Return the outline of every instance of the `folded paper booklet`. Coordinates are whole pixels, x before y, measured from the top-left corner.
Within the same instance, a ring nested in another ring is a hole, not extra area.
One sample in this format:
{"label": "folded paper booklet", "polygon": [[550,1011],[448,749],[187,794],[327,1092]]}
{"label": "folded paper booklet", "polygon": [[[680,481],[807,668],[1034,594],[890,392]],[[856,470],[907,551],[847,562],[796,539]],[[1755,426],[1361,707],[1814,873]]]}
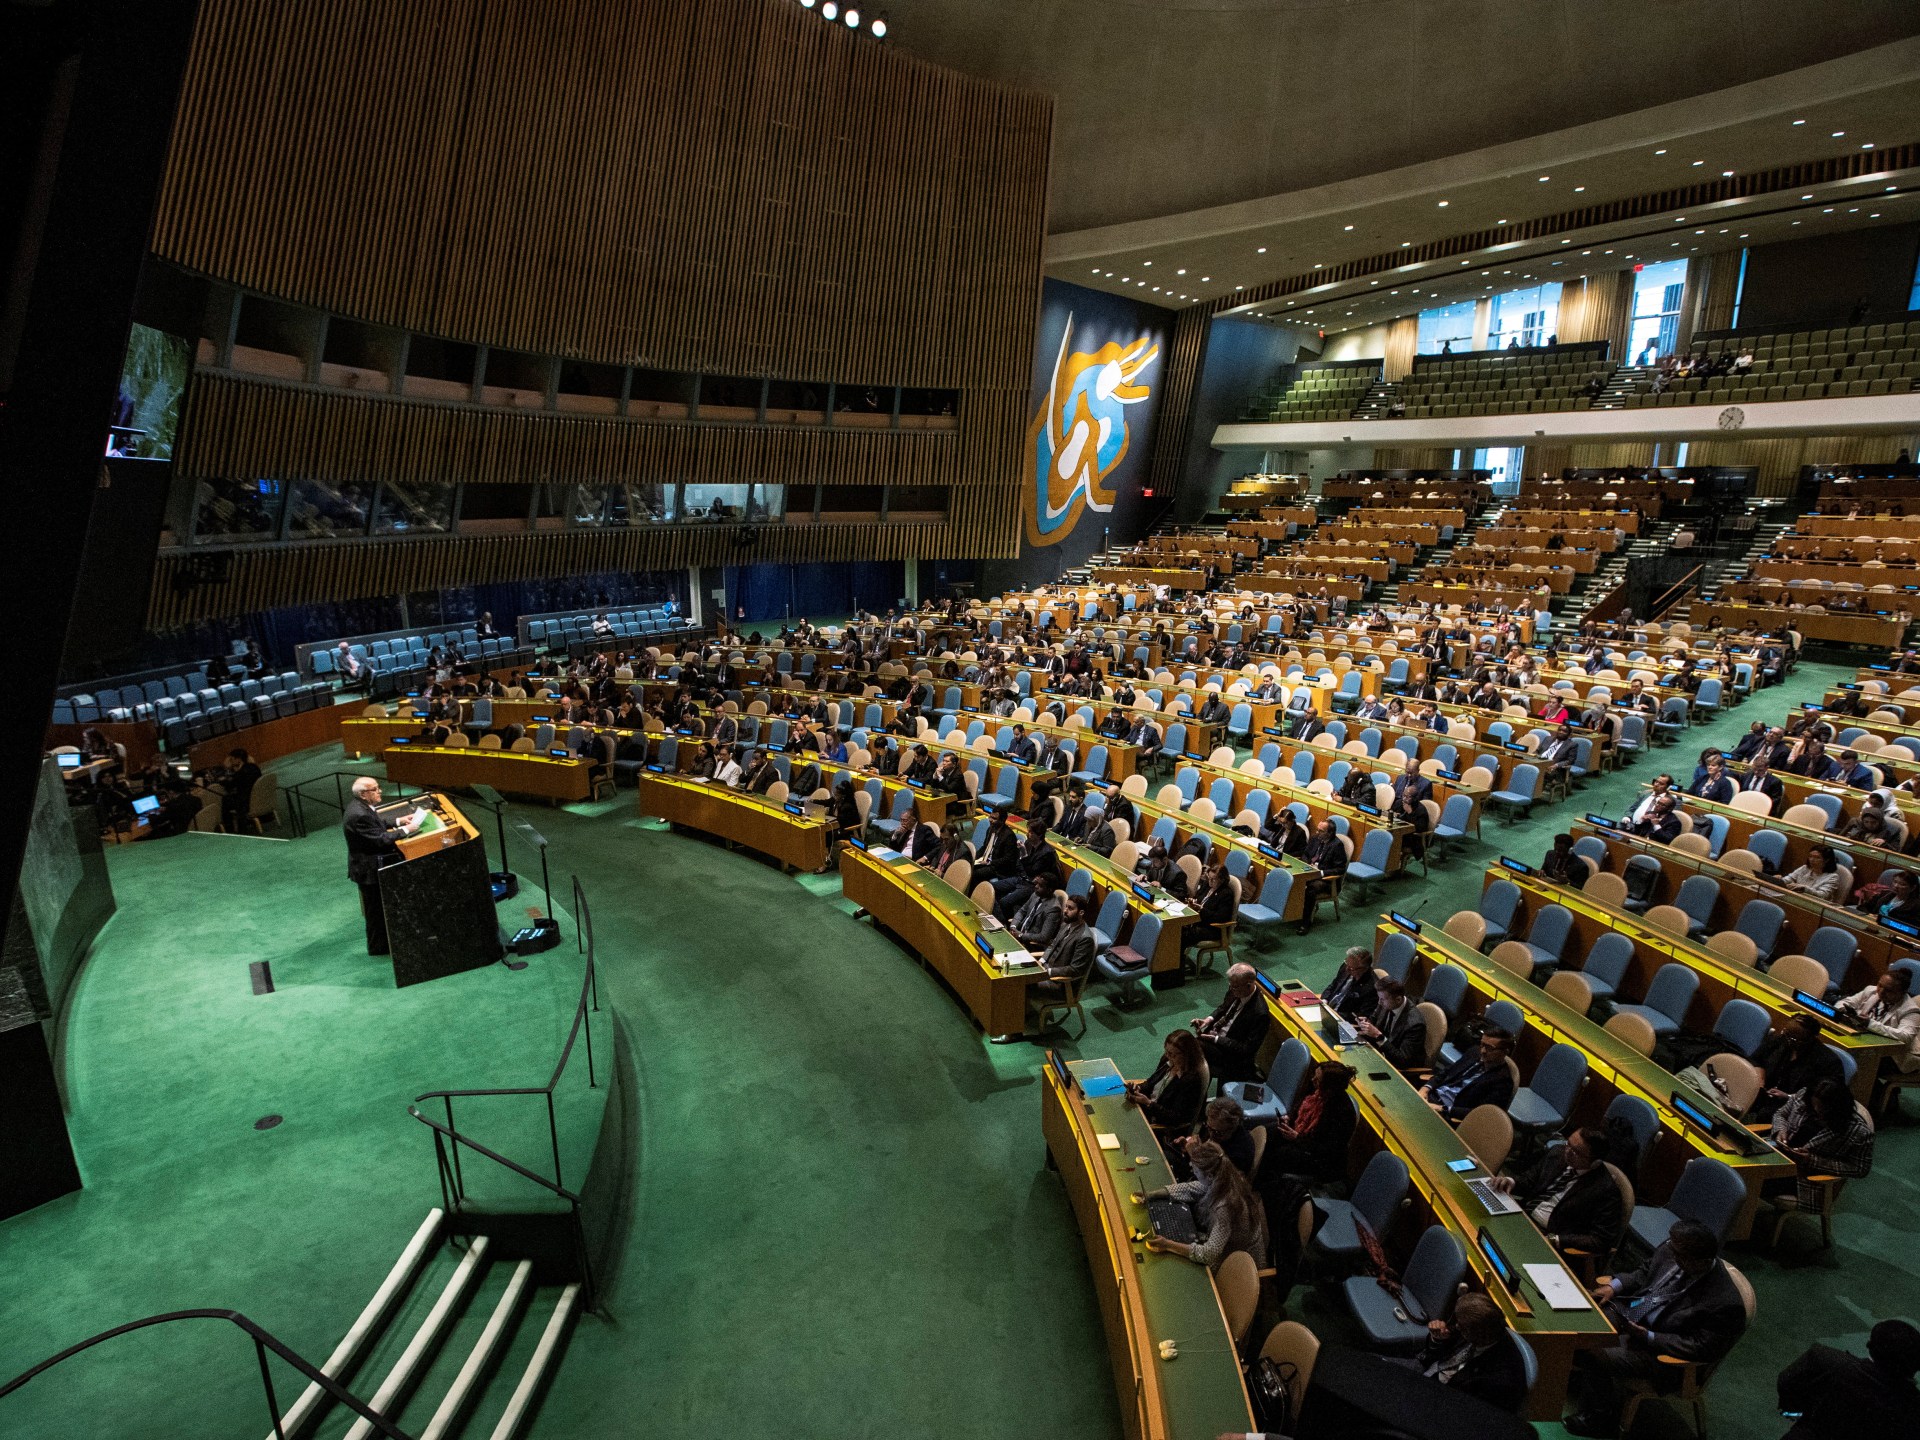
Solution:
{"label": "folded paper booklet", "polygon": [[1550,1263],[1530,1263],[1523,1266],[1526,1276],[1538,1289],[1551,1308],[1557,1311],[1571,1311],[1592,1309],[1592,1302],[1589,1296],[1562,1266]]}
{"label": "folded paper booklet", "polygon": [[1104,1132],[1097,1132],[1096,1139],[1101,1150],[1106,1151],[1115,1151],[1121,1149],[1121,1143],[1119,1138],[1116,1134]]}

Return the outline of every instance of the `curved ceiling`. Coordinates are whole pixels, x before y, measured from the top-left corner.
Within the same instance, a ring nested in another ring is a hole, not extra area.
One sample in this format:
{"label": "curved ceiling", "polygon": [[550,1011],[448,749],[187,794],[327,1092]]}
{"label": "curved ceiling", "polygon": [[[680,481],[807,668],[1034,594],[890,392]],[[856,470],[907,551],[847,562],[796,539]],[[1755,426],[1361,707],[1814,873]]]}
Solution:
{"label": "curved ceiling", "polygon": [[1753,81],[1920,33],[1920,5],[1913,0],[884,0],[893,42],[955,69],[1054,94],[1057,104],[1050,229],[1056,236],[1283,194],[1499,145]]}

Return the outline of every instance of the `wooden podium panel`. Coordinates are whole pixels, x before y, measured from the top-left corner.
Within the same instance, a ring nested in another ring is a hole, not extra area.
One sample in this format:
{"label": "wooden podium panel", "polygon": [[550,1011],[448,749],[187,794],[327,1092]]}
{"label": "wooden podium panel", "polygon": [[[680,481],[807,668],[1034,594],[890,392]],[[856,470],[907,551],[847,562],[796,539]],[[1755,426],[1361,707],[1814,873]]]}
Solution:
{"label": "wooden podium panel", "polygon": [[379,879],[397,988],[485,966],[499,959],[502,951],[485,848],[475,827],[444,794],[430,793],[378,807],[383,815],[394,821],[422,807],[433,817],[423,832],[397,842],[403,859],[380,870]]}

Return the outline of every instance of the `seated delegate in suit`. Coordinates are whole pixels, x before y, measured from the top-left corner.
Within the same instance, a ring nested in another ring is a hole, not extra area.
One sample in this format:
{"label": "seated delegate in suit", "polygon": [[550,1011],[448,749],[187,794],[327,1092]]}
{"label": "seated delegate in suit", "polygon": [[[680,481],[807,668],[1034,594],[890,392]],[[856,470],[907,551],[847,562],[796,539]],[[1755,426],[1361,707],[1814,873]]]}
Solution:
{"label": "seated delegate in suit", "polygon": [[1664,794],[1654,798],[1644,817],[1632,825],[1630,833],[1662,844],[1670,844],[1685,828],[1673,794]]}
{"label": "seated delegate in suit", "polygon": [[1088,817],[1078,838],[1078,843],[1100,855],[1110,857],[1118,843],[1118,835],[1107,819],[1104,810],[1092,807],[1087,813]]}
{"label": "seated delegate in suit", "polygon": [[1034,878],[1033,890],[1029,898],[1009,920],[1006,928],[1029,952],[1038,955],[1043,954],[1061,928],[1063,917],[1061,897],[1056,893],[1057,885],[1055,875],[1043,873]]}
{"label": "seated delegate in suit", "polygon": [[1043,1001],[1063,998],[1084,981],[1092,966],[1097,942],[1088,923],[1086,899],[1080,896],[1066,895],[1060,899],[1060,919],[1054,934],[1039,956],[1047,978],[1033,982],[1027,989],[1029,1013],[1033,1013]]}
{"label": "seated delegate in suit", "polygon": [[910,807],[890,836],[890,844],[904,857],[918,862],[935,851],[940,842],[940,834],[932,825],[922,822]]}
{"label": "seated delegate in suit", "polygon": [[1058,882],[1062,874],[1058,854],[1049,840],[1049,827],[1043,819],[1029,819],[1026,841],[1017,849],[1015,873],[1010,876],[996,875],[992,882],[996,897],[995,914],[1004,923],[1024,904],[1031,893],[1035,879],[1041,873],[1052,874]]}
{"label": "seated delegate in suit", "polygon": [[919,862],[944,877],[948,869],[955,861],[964,859],[973,861],[973,848],[962,838],[957,821],[948,820],[942,827],[939,842],[933,850],[921,856]]}
{"label": "seated delegate in suit", "polygon": [[1431,781],[1419,772],[1419,759],[1410,756],[1406,760],[1401,774],[1392,783],[1393,796],[1390,806],[1391,819],[1408,823],[1414,832],[1407,842],[1414,856],[1423,854],[1431,818],[1424,802],[1432,800],[1434,789]]}
{"label": "seated delegate in suit", "polygon": [[1888,1058],[1886,1063],[1903,1072],[1910,1073],[1920,1068],[1920,1002],[1909,994],[1910,971],[1890,970],[1881,975],[1873,986],[1864,989],[1840,1001],[1838,1008],[1876,1034],[1906,1042],[1906,1049]]}
{"label": "seated delegate in suit", "polygon": [[1211,1013],[1190,1022],[1202,1048],[1215,1083],[1256,1078],[1256,1056],[1269,1028],[1267,1008],[1256,981],[1253,966],[1237,963],[1228,968],[1226,994]]}
{"label": "seated delegate in suit", "polygon": [[1297,928],[1299,935],[1310,933],[1317,909],[1319,896],[1335,881],[1346,874],[1350,861],[1343,839],[1329,818],[1320,821],[1302,850],[1301,858],[1314,867],[1317,873],[1304,878],[1303,916]]}
{"label": "seated delegate in suit", "polygon": [[1779,878],[1777,883],[1784,887],[1807,895],[1823,903],[1836,905],[1840,898],[1841,877],[1838,872],[1835,853],[1831,847],[1824,844],[1815,844],[1809,848],[1805,863]]}
{"label": "seated delegate in suit", "polygon": [[1399,982],[1384,974],[1376,976],[1376,1005],[1371,1015],[1353,1022],[1357,1032],[1395,1066],[1403,1070],[1424,1065],[1426,1061],[1426,1031],[1425,1022]]}
{"label": "seated delegate in suit", "polygon": [[1415,1367],[1429,1379],[1506,1411],[1518,1412],[1528,1394],[1524,1365],[1499,1308],[1484,1294],[1471,1291],[1458,1297],[1451,1318],[1428,1320],[1428,1337],[1418,1357],[1398,1362]]}
{"label": "seated delegate in suit", "polygon": [[1783,806],[1784,798],[1784,785],[1773,773],[1769,758],[1764,749],[1752,755],[1746,773],[1736,779],[1736,792],[1759,792],[1767,797],[1772,813],[1778,813]]}
{"label": "seated delegate in suit", "polygon": [[1920,1329],[1902,1319],[1877,1322],[1869,1333],[1865,1360],[1817,1342],[1783,1370],[1776,1381],[1779,1410],[1796,1421],[1783,1440],[1913,1440],[1916,1415],[1920,1415],[1920,1389],[1916,1389],[1915,1377],[1920,1371]]}
{"label": "seated delegate in suit", "polygon": [[1875,1140],[1873,1125],[1861,1112],[1844,1082],[1830,1077],[1790,1097],[1772,1118],[1771,1137],[1775,1146],[1795,1163],[1796,1176],[1764,1182],[1763,1194],[1789,1194],[1799,1191],[1802,1208],[1818,1211],[1822,1199],[1816,1186],[1801,1189],[1801,1182],[1815,1175],[1862,1178],[1872,1169]]}
{"label": "seated delegate in suit", "polygon": [[1582,1383],[1581,1409],[1564,1423],[1576,1435],[1613,1435],[1617,1430],[1623,1380],[1643,1383],[1664,1394],[1678,1388],[1682,1368],[1663,1363],[1663,1356],[1687,1362],[1716,1363],[1729,1352],[1745,1330],[1747,1318],[1741,1295],[1719,1256],[1719,1242],[1710,1229],[1696,1221],[1681,1218],[1672,1227],[1667,1238],[1638,1269],[1606,1280],[1593,1293],[1617,1333],[1617,1343],[1609,1347],[1577,1351],[1574,1364]]}
{"label": "seated delegate in suit", "polygon": [[1130,798],[1124,794],[1118,783],[1107,785],[1104,794],[1104,812],[1109,823],[1125,822],[1131,830],[1137,829],[1138,813]]}
{"label": "seated delegate in suit", "polygon": [[1701,771],[1687,787],[1687,794],[1720,804],[1730,803],[1736,790],[1732,777],[1726,771],[1724,759],[1716,754],[1709,757]]}
{"label": "seated delegate in suit", "polygon": [[1672,775],[1663,772],[1654,776],[1650,783],[1649,792],[1638,800],[1629,810],[1621,822],[1623,828],[1633,829],[1645,821],[1651,813],[1656,802],[1663,796],[1672,797],[1674,780]]}
{"label": "seated delegate in suit", "polygon": [[1229,1162],[1220,1145],[1203,1140],[1187,1147],[1187,1157],[1197,1176],[1194,1181],[1131,1197],[1136,1205],[1144,1206],[1148,1198],[1175,1198],[1192,1202],[1199,1239],[1189,1244],[1153,1235],[1146,1240],[1147,1247],[1158,1252],[1179,1255],[1214,1270],[1234,1251],[1245,1251],[1259,1268],[1265,1266],[1268,1247],[1263,1204],[1239,1169]]}
{"label": "seated delegate in suit", "polygon": [[1348,1146],[1359,1118],[1349,1090],[1356,1071],[1339,1061],[1326,1061],[1316,1065],[1307,1077],[1306,1092],[1293,1104],[1286,1118],[1271,1123],[1268,1148],[1261,1165],[1260,1180],[1264,1191],[1275,1193],[1286,1176],[1299,1176],[1319,1184],[1347,1178]]}
{"label": "seated delegate in suit", "polygon": [[1273,809],[1259,835],[1259,842],[1287,856],[1298,857],[1303,853],[1308,839],[1308,832],[1290,807],[1283,805]]}
{"label": "seated delegate in suit", "polygon": [[218,776],[221,792],[222,826],[227,832],[238,834],[250,829],[249,810],[254,785],[262,778],[262,771],[244,748],[236,747],[230,751],[224,763],[224,771]]}
{"label": "seated delegate in suit", "polygon": [[1556,1248],[1577,1250],[1605,1256],[1611,1254],[1624,1235],[1625,1209],[1621,1191],[1605,1165],[1610,1148],[1605,1131],[1597,1127],[1584,1127],[1573,1132],[1564,1145],[1551,1147],[1534,1165],[1518,1175],[1494,1177],[1492,1187],[1513,1195]]}
{"label": "seated delegate in suit", "polygon": [[1353,946],[1346,949],[1340,969],[1321,995],[1322,1002],[1353,1023],[1372,1015],[1378,1001],[1372,952],[1364,946]]}
{"label": "seated delegate in suit", "polygon": [[1200,1113],[1209,1077],[1203,1051],[1197,1037],[1190,1030],[1173,1030],[1164,1042],[1162,1059],[1145,1081],[1126,1083],[1125,1104],[1139,1108],[1156,1131],[1167,1137],[1190,1130]]}
{"label": "seated delegate in suit", "polygon": [[1433,1109],[1455,1125],[1480,1104],[1492,1104],[1504,1110],[1513,1100],[1516,1085],[1509,1063],[1514,1039],[1496,1026],[1484,1029],[1477,1047],[1434,1076],[1419,1092]]}
{"label": "seated delegate in suit", "polygon": [[1203,871],[1198,895],[1192,900],[1198,913],[1198,922],[1190,927],[1183,938],[1185,948],[1191,948],[1203,942],[1219,941],[1236,916],[1238,903],[1235,893],[1235,882],[1225,867],[1226,849],[1221,847]]}
{"label": "seated delegate in suit", "polygon": [[1769,1035],[1752,1059],[1761,1076],[1761,1087],[1747,1118],[1766,1122],[1791,1097],[1823,1080],[1843,1078],[1843,1068],[1838,1056],[1822,1040],[1819,1022],[1811,1015],[1799,1014],[1786,1018],[1779,1030]]}
{"label": "seated delegate in suit", "polygon": [[1553,883],[1576,889],[1583,887],[1589,877],[1590,871],[1584,859],[1572,851],[1573,837],[1565,832],[1554,836],[1550,849],[1538,867],[1543,878]]}
{"label": "seated delegate in suit", "polygon": [[1219,1145],[1230,1162],[1245,1175],[1251,1171],[1254,1158],[1253,1134],[1245,1124],[1244,1112],[1238,1102],[1230,1097],[1220,1096],[1207,1102],[1199,1127],[1191,1136],[1174,1136],[1166,1154],[1174,1172],[1184,1178],[1192,1178],[1193,1172],[1188,1153],[1191,1147],[1203,1141]]}

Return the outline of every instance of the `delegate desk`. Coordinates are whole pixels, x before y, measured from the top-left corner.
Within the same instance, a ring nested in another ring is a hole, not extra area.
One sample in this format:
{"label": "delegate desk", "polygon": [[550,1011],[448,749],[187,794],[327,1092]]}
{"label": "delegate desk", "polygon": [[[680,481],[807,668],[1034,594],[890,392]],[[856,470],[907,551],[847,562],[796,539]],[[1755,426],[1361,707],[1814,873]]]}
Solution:
{"label": "delegate desk", "polygon": [[1855,957],[1839,988],[1849,994],[1871,984],[1896,960],[1918,948],[1913,940],[1886,929],[1859,911],[1821,902],[1803,893],[1784,888],[1770,878],[1727,865],[1715,859],[1641,839],[1588,820],[1569,827],[1576,840],[1592,836],[1606,848],[1606,862],[1601,869],[1624,877],[1628,861],[1644,855],[1661,865],[1662,883],[1652,903],[1671,903],[1683,881],[1696,873],[1715,880],[1720,891],[1722,908],[1718,913],[1730,923],[1749,900],[1760,898],[1780,906],[1784,915],[1775,954],[1803,954],[1815,931],[1824,926],[1842,929],[1852,935],[1857,946]]}
{"label": "delegate desk", "polygon": [[1426,579],[1442,583],[1456,583],[1479,588],[1487,588],[1505,583],[1518,582],[1545,589],[1562,597],[1570,593],[1574,576],[1573,568],[1564,566],[1527,566],[1511,563],[1481,561],[1474,557],[1461,563],[1428,568],[1423,574]]}
{"label": "delegate desk", "polygon": [[461,747],[411,745],[399,740],[380,754],[390,780],[424,788],[464,789],[483,783],[504,794],[543,799],[555,805],[584,801],[591,797],[593,763],[577,756]]}
{"label": "delegate desk", "polygon": [[1882,562],[1831,561],[1767,556],[1754,561],[1748,573],[1758,580],[1801,581],[1823,581],[1852,586],[1870,587],[1887,584],[1908,593],[1915,589],[1916,572],[1913,564],[1905,562],[1892,566]]}
{"label": "delegate desk", "polygon": [[1383,582],[1392,577],[1392,561],[1372,554],[1371,546],[1364,554],[1348,546],[1348,553],[1340,554],[1334,546],[1335,553],[1328,555],[1313,555],[1294,550],[1285,551],[1269,556],[1262,569],[1268,574],[1314,574],[1363,576],[1369,579]]}
{"label": "delegate desk", "polygon": [[[1643,996],[1660,966],[1673,961],[1685,965],[1700,978],[1688,1015],[1679,1018],[1686,1033],[1706,1035],[1727,999],[1747,998],[1767,1011],[1775,1028],[1788,1018],[1814,1014],[1794,998],[1792,990],[1763,971],[1740,964],[1712,950],[1648,923],[1644,916],[1600,902],[1586,893],[1550,883],[1536,874],[1524,874],[1498,863],[1487,868],[1485,884],[1504,879],[1518,885],[1530,911],[1551,903],[1563,906],[1573,917],[1573,936],[1567,952],[1585,955],[1607,931],[1619,932],[1634,943],[1635,954],[1620,991],[1623,997]],[[1852,1089],[1860,1102],[1869,1104],[1880,1059],[1903,1048],[1903,1042],[1866,1032],[1841,1032],[1822,1020],[1831,1043],[1858,1063]]]}
{"label": "delegate desk", "polygon": [[[1133,1204],[1132,1195],[1169,1185],[1174,1179],[1144,1115],[1124,1103],[1120,1073],[1110,1059],[1065,1062],[1051,1051],[1043,1069],[1041,1125],[1051,1165],[1060,1176],[1081,1231],[1105,1329],[1126,1440],[1209,1440],[1256,1431],[1231,1332],[1210,1270],[1180,1256],[1149,1251],[1132,1237],[1151,1226],[1144,1207]],[[1158,1346],[1168,1340],[1178,1349],[1174,1359],[1162,1359]],[[1100,1136],[1118,1137],[1118,1149],[1102,1149]]]}
{"label": "delegate desk", "polygon": [[1091,577],[1097,585],[1137,585],[1181,591],[1201,591],[1209,588],[1206,570],[1192,569],[1167,569],[1140,567],[1099,566],[1092,569]]}
{"label": "delegate desk", "polygon": [[1496,586],[1488,584],[1470,585],[1432,582],[1411,582],[1400,586],[1400,600],[1421,604],[1456,606],[1463,608],[1482,605],[1489,601],[1510,605],[1525,603],[1532,609],[1550,605],[1553,598],[1552,590],[1545,588]]}
{"label": "delegate desk", "polygon": [[1599,567],[1600,551],[1589,547],[1571,547],[1554,550],[1528,546],[1507,545],[1488,539],[1482,539],[1474,543],[1455,548],[1451,559],[1460,564],[1475,568],[1496,568],[1508,565],[1537,565],[1544,561],[1554,561],[1552,568],[1561,568],[1582,574],[1594,574]]}
{"label": "delegate desk", "polygon": [[713,781],[669,774],[649,766],[640,774],[636,798],[637,813],[717,837],[773,858],[788,870],[817,871],[826,865],[829,822],[808,803],[801,815],[789,811],[784,804],[750,792],[733,789]]}
{"label": "delegate desk", "polygon": [[[1528,1265],[1550,1266],[1578,1287],[1558,1254],[1523,1212],[1491,1217],[1466,1182],[1487,1176],[1454,1130],[1379,1053],[1366,1044],[1343,1047],[1328,1041],[1317,1022],[1319,1013],[1312,990],[1298,979],[1277,984],[1261,975],[1276,1042],[1293,1037],[1306,1045],[1314,1061],[1338,1060],[1358,1070],[1350,1091],[1364,1128],[1356,1130],[1357,1151],[1366,1132],[1405,1162],[1411,1178],[1410,1201],[1459,1239],[1476,1278],[1511,1326],[1531,1344],[1539,1362],[1539,1377],[1530,1399],[1529,1418],[1556,1421],[1563,1412],[1575,1350],[1608,1344],[1614,1332],[1606,1317],[1589,1305],[1578,1310],[1554,1311],[1525,1274]],[[1514,1268],[1513,1288],[1502,1282],[1477,1242],[1484,1229]],[[1471,1161],[1458,1172],[1451,1165]]]}
{"label": "delegate desk", "polygon": [[1788,822],[1782,818],[1755,814],[1691,795],[1684,795],[1678,812],[1690,819],[1701,816],[1725,817],[1729,828],[1720,853],[1748,847],[1749,840],[1762,829],[1774,831],[1786,839],[1785,854],[1778,868],[1780,873],[1788,873],[1805,863],[1807,852],[1816,844],[1832,845],[1847,856],[1846,862],[1854,872],[1856,886],[1878,879],[1885,867],[1913,868],[1912,860],[1896,851],[1850,844],[1833,831]]}
{"label": "delegate desk", "polygon": [[1151,912],[1163,921],[1154,954],[1148,958],[1155,985],[1180,985],[1181,957],[1186,929],[1198,920],[1198,912],[1160,887],[1122,870],[1111,858],[1050,833],[1049,840],[1060,857],[1065,875],[1069,878],[1076,869],[1085,870],[1090,876],[1093,908],[1087,916],[1090,924],[1108,894],[1117,890],[1126,895],[1128,912],[1135,920]]}
{"label": "delegate desk", "polygon": [[[1287,770],[1256,777],[1234,768],[1190,758],[1175,771],[1176,783],[1181,772],[1191,770],[1198,776],[1199,795],[1208,795],[1216,784],[1224,779],[1232,788],[1232,806],[1217,811],[1226,826],[1246,808],[1248,799],[1255,790],[1267,792],[1271,806],[1298,805],[1307,811],[1309,828],[1323,818],[1342,817],[1347,823],[1354,859],[1358,859],[1368,834],[1374,829],[1386,829],[1391,837],[1384,871],[1396,875],[1405,864],[1404,839],[1413,832],[1409,823],[1364,810],[1331,797],[1322,796],[1299,784],[1294,773]],[[1357,763],[1360,757],[1345,757]]]}
{"label": "delegate desk", "polygon": [[1882,615],[1795,610],[1782,607],[1713,600],[1694,602],[1694,623],[1704,628],[1730,628],[1761,632],[1780,632],[1790,627],[1810,640],[1887,649],[1897,647],[1903,640],[1909,622]]}
{"label": "delegate desk", "polygon": [[1285,572],[1271,569],[1264,573],[1251,573],[1234,577],[1239,592],[1276,595],[1324,595],[1356,602],[1363,598],[1367,589],[1367,582],[1360,580],[1347,580],[1316,573]]}
{"label": "delegate desk", "polygon": [[[1884,742],[1908,741],[1920,746],[1920,727],[1890,721],[1834,715],[1819,711],[1817,718],[1832,727],[1836,735],[1848,729],[1863,730],[1874,735]],[[1831,754],[1848,747],[1836,739],[1827,746]],[[1873,756],[1864,756],[1866,763],[1873,764]]]}
{"label": "delegate desk", "polygon": [[1357,546],[1350,543],[1316,537],[1296,543],[1280,554],[1340,559],[1366,555],[1382,559],[1396,566],[1410,564],[1417,556],[1419,547],[1407,542],[1373,541]]}
{"label": "delegate desk", "polygon": [[[1628,1095],[1646,1102],[1654,1111],[1667,1142],[1648,1145],[1635,1182],[1642,1203],[1671,1192],[1687,1162],[1698,1155],[1716,1159],[1732,1168],[1745,1184],[1748,1198],[1728,1238],[1746,1238],[1765,1182],[1793,1175],[1793,1163],[1768,1143],[1754,1137],[1713,1098],[1684,1090],[1672,1073],[1529,980],[1498,966],[1477,950],[1434,926],[1416,929],[1415,969],[1421,982],[1408,991],[1423,990],[1434,969],[1445,963],[1467,972],[1468,988],[1461,1018],[1480,1013],[1493,1001],[1508,1000],[1527,1016],[1526,1030],[1516,1038],[1515,1056],[1524,1077],[1531,1075],[1549,1047],[1558,1042],[1572,1045],[1588,1057],[1588,1079],[1568,1126],[1599,1125],[1615,1096]],[[1715,1121],[1712,1133],[1689,1122],[1670,1102],[1677,1089]],[[1387,936],[1404,930],[1398,923],[1382,923],[1376,933],[1376,954]]]}
{"label": "delegate desk", "polygon": [[952,989],[989,1036],[1020,1035],[1027,1025],[1026,995],[1029,984],[1044,976],[1037,963],[1010,963],[1004,958],[1021,952],[1019,944],[1005,929],[983,929],[980,913],[965,896],[932,871],[900,856],[889,858],[860,845],[847,844],[839,849],[842,894],[907,944]]}
{"label": "delegate desk", "polygon": [[486,851],[477,829],[444,794],[428,793],[386,803],[376,809],[391,824],[418,810],[427,812],[419,830],[395,842],[401,859],[380,868],[378,882],[391,950],[391,964],[396,988],[490,965],[501,957],[502,949]]}
{"label": "delegate desk", "polygon": [[1628,535],[1637,534],[1641,525],[1638,514],[1631,510],[1516,509],[1503,517],[1504,522],[1523,528],[1554,530],[1597,531],[1616,530]]}

